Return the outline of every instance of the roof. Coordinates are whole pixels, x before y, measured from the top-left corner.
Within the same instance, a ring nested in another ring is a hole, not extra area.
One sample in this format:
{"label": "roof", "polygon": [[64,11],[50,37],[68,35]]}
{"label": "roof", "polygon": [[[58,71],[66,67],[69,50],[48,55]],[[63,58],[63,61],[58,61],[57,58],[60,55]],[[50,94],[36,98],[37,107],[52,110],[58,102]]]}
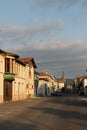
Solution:
{"label": "roof", "polygon": [[6,52],[7,55],[12,56],[16,58],[19,58],[19,55],[14,53]]}
{"label": "roof", "polygon": [[29,58],[19,58],[19,60],[25,63],[29,63],[32,59],[31,57]]}
{"label": "roof", "polygon": [[33,58],[31,57],[27,57],[29,58],[19,58],[19,60],[26,64],[29,64],[31,61],[32,63],[34,67],[34,68],[38,68],[37,67]]}
{"label": "roof", "polygon": [[87,76],[79,76],[74,79],[87,79]]}
{"label": "roof", "polygon": [[47,72],[38,72],[38,75],[41,76],[47,76],[51,78],[52,79],[56,78],[55,77],[54,75],[50,74]]}
{"label": "roof", "polygon": [[48,82],[49,80],[46,78],[39,78],[39,80],[43,80]]}
{"label": "roof", "polygon": [[14,53],[7,52],[1,49],[0,48],[0,53],[4,53],[6,55],[12,56],[16,58],[19,58],[19,55]]}
{"label": "roof", "polygon": [[21,61],[18,59],[16,59],[16,63],[17,62],[22,65],[25,66],[25,63]]}
{"label": "roof", "polygon": [[38,72],[39,76],[50,76],[50,75],[44,72]]}
{"label": "roof", "polygon": [[6,52],[4,50],[0,49],[0,53],[2,53],[6,54]]}

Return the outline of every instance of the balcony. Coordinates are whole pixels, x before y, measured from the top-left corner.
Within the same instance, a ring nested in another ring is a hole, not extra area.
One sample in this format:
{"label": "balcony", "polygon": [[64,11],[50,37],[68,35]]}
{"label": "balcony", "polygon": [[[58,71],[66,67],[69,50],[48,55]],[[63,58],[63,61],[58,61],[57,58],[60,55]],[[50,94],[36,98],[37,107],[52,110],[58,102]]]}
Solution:
{"label": "balcony", "polygon": [[9,80],[15,80],[15,75],[13,74],[4,74],[4,79]]}

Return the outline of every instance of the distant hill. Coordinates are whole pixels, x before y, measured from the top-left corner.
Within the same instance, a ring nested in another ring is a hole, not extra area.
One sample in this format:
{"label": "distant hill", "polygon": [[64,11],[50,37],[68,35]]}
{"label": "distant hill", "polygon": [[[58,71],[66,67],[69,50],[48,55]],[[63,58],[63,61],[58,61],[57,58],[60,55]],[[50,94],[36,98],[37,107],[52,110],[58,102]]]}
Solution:
{"label": "distant hill", "polygon": [[[66,83],[71,84],[69,83],[73,83],[73,79],[67,79],[69,78],[65,79],[66,81]],[[62,79],[60,78],[57,79],[58,81]]]}
{"label": "distant hill", "polygon": [[73,79],[66,79],[66,83],[71,84],[69,83],[73,83]]}

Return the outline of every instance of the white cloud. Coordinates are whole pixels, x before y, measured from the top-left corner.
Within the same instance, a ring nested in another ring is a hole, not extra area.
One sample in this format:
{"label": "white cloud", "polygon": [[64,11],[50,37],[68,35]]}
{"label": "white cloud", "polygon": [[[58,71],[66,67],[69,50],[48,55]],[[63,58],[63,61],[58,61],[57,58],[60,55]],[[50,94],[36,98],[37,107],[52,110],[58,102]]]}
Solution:
{"label": "white cloud", "polygon": [[78,40],[51,40],[49,41],[41,41],[37,42],[39,41],[30,43],[27,42],[25,45],[25,43],[21,45],[17,46],[19,47],[15,49],[18,50],[23,50],[21,49],[30,50],[44,50],[42,51],[47,50],[49,51],[50,50],[55,50],[53,51],[58,50],[63,50],[61,51],[66,50],[77,49],[74,47],[79,47],[79,49],[82,49],[83,43],[82,41]]}
{"label": "white cloud", "polygon": [[62,69],[64,68],[65,73],[66,77],[72,77],[76,75],[83,74],[83,70],[85,72],[86,67],[87,63],[87,52],[86,47],[87,49],[87,44],[85,42],[78,40],[54,40],[56,41],[51,40],[49,41],[43,41],[30,43],[26,43],[15,46],[9,49],[10,52],[14,52],[18,54],[22,57],[32,57],[34,58],[36,63],[37,63],[38,70],[43,71],[47,71],[51,73],[54,73],[56,76],[61,75]]}
{"label": "white cloud", "polygon": [[26,26],[6,26],[0,27],[1,33],[3,34],[5,34],[10,33],[8,34],[13,35],[16,34],[14,35],[22,34],[26,34],[24,33],[28,34],[26,33],[31,34],[33,34],[37,32],[45,32],[51,30],[56,29],[56,28],[60,30],[64,29],[64,21],[63,23],[62,19],[54,19],[53,21],[49,21],[48,23],[38,26],[40,25],[32,27]]}
{"label": "white cloud", "polygon": [[8,48],[8,42],[10,46],[17,45],[22,46],[24,45],[18,45],[21,44],[27,44],[32,41],[33,38],[33,41],[36,35],[39,39],[40,36],[42,36],[42,39],[44,34],[47,38],[47,34],[48,35],[52,32],[54,31],[52,30],[57,30],[62,31],[64,28],[64,24],[62,20],[60,19],[56,19],[52,21],[49,21],[49,22],[42,25],[34,26],[35,27],[25,26],[1,26],[0,29],[1,30],[0,35],[0,42],[2,45],[2,42],[4,47],[4,44],[6,48],[6,44]]}
{"label": "white cloud", "polygon": [[[35,57],[35,61],[38,61],[38,68],[40,68],[40,70],[47,70],[51,72],[53,72],[57,75],[61,69],[65,69],[67,77],[69,75],[71,75],[81,73],[81,68],[85,68],[85,67],[87,64],[86,60],[87,54],[87,49],[86,51],[87,45],[84,41],[78,40],[71,40],[67,39],[59,40],[53,40],[53,37],[49,39],[51,40],[46,41],[45,36],[41,41],[40,36],[44,37],[43,36],[43,34],[48,37],[50,32],[51,34],[56,28],[59,32],[60,31],[64,29],[64,23],[62,20],[58,19],[57,19],[53,21],[51,21],[43,25],[33,27],[9,26],[0,27],[1,30],[0,35],[0,45],[1,49],[3,47],[7,49],[11,52],[15,52],[23,57],[27,57],[30,56]],[[38,35],[37,39],[35,39],[35,35],[36,36]]]}

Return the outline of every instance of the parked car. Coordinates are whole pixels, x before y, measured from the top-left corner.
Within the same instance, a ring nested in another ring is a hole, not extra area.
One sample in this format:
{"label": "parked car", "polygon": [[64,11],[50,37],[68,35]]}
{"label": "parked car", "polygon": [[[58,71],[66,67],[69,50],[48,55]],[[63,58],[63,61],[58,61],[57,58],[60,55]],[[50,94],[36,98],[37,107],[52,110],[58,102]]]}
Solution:
{"label": "parked car", "polygon": [[79,93],[80,96],[84,96],[84,90],[80,90]]}
{"label": "parked car", "polygon": [[56,92],[54,90],[52,93],[51,91],[51,96],[56,96]]}
{"label": "parked car", "polygon": [[62,96],[62,92],[60,91],[55,91],[51,93],[51,96]]}
{"label": "parked car", "polygon": [[73,92],[74,93],[76,94],[80,92],[79,91],[78,89],[74,89]]}
{"label": "parked car", "polygon": [[56,91],[56,96],[62,96],[62,92],[60,91]]}

